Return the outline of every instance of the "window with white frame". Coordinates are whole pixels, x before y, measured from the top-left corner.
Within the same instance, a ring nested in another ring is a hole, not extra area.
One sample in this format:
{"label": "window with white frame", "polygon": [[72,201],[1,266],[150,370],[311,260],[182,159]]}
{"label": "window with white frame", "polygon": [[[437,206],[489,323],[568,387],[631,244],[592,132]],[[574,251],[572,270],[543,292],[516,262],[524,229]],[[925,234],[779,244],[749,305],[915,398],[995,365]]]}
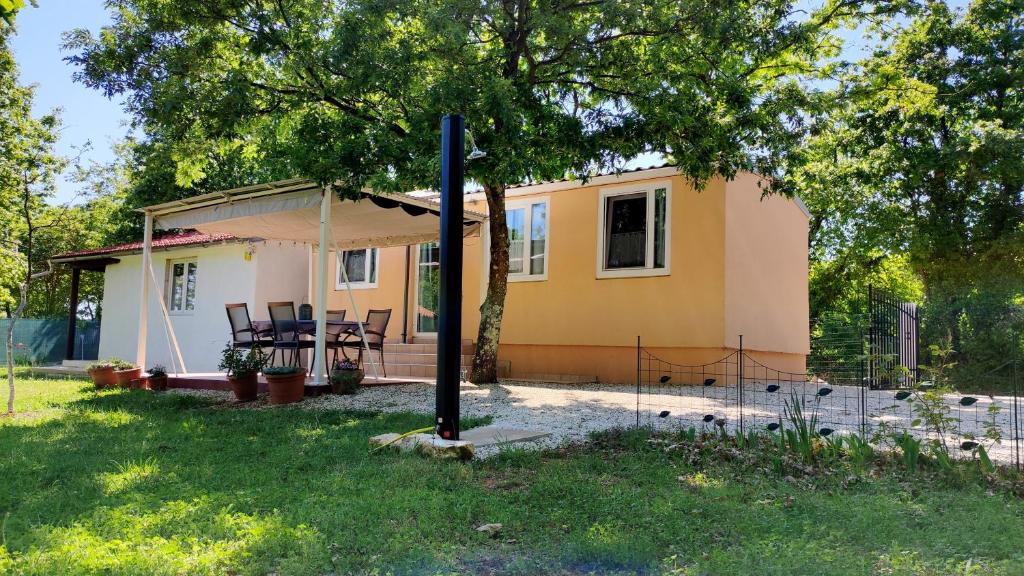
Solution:
{"label": "window with white frame", "polygon": [[506,205],[506,218],[509,235],[509,280],[542,280],[547,278],[548,226],[548,199],[531,199],[523,201],[511,202]]}
{"label": "window with white frame", "polygon": [[336,276],[336,289],[341,290],[345,288],[345,276],[342,271],[346,272],[351,289],[372,288],[377,287],[377,273],[379,254],[379,248],[369,248],[367,249],[349,250],[340,252],[337,257]]}
{"label": "window with white frame", "polygon": [[599,231],[598,278],[616,277],[668,275],[669,271],[670,219],[671,190],[667,183],[643,187],[603,190],[600,195],[599,218]]}
{"label": "window with white frame", "polygon": [[197,281],[197,258],[188,258],[186,259],[168,260],[167,265],[165,296],[169,313],[189,313],[195,310],[196,289]]}

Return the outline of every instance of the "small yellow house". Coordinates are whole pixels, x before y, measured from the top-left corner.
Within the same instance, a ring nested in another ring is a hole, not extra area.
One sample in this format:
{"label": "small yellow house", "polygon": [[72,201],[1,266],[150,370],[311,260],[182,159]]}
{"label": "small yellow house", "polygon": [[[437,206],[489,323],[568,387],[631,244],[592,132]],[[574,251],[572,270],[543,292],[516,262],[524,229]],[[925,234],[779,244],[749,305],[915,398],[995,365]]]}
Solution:
{"label": "small yellow house", "polygon": [[[511,239],[509,283],[499,349],[499,376],[575,382],[636,382],[637,338],[650,353],[665,361],[687,365],[715,362],[743,344],[750,357],[775,369],[803,373],[809,347],[807,273],[808,213],[798,200],[762,195],[756,175],[742,174],[732,180],[715,179],[699,192],[671,166],[593,177],[588,182],[558,181],[508,188],[506,210]],[[340,252],[327,254],[326,310],[346,310],[350,320],[372,309],[391,309],[383,353],[389,377],[433,378],[436,365],[438,271],[437,218],[423,215],[437,208],[429,192],[413,193],[402,199],[407,211],[379,207],[397,203],[377,195],[355,203],[334,198],[310,180],[295,179],[204,195],[145,209],[162,229],[196,229],[153,240],[148,274],[143,275],[143,242],[60,255],[53,261],[106,273],[99,355],[142,358],[199,373],[216,371],[220,350],[230,337],[224,304],[245,302],[254,320],[268,319],[267,302],[318,303],[320,256],[316,238],[329,229]],[[469,367],[489,270],[486,203],[481,192],[466,196],[467,219],[463,277],[463,365]],[[340,267],[344,265],[352,290],[346,290]]]}
{"label": "small yellow house", "polygon": [[[634,382],[636,377],[636,341],[663,360],[686,365],[713,362],[739,347],[739,336],[752,357],[776,369],[803,372],[809,348],[808,317],[808,213],[798,199],[763,197],[756,175],[742,174],[730,181],[715,179],[699,192],[671,166],[594,177],[587,182],[559,181],[508,188],[506,204],[511,239],[509,284],[499,350],[501,376],[571,381]],[[335,289],[327,295],[328,309],[349,309],[350,303],[338,266],[345,265],[359,310],[390,309],[394,312],[387,330],[389,375],[431,377],[436,329],[438,253],[436,243],[407,247],[372,248],[332,254],[330,267]],[[463,284],[463,337],[467,344],[464,363],[467,367],[487,281],[488,239],[485,226],[482,235],[466,238]],[[486,214],[487,208],[482,193],[467,194],[467,209]],[[311,276],[311,293],[320,284]]]}

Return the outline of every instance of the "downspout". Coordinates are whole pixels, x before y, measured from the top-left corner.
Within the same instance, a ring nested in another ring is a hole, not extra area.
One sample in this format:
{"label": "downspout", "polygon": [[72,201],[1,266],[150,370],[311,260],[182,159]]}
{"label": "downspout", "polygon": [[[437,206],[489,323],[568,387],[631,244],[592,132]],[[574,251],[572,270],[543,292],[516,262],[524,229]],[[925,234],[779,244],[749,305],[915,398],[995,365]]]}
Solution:
{"label": "downspout", "polygon": [[411,245],[405,246],[405,272],[404,287],[403,310],[402,316],[403,322],[401,337],[403,344],[407,343],[409,315],[408,314],[408,309],[410,285]]}

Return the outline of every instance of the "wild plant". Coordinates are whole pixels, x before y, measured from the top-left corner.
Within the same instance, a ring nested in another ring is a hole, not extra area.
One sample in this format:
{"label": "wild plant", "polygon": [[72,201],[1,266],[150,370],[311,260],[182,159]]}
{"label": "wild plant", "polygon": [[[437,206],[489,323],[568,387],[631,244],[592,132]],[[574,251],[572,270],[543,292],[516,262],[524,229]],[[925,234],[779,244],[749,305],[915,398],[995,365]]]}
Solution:
{"label": "wild plant", "polygon": [[904,466],[909,470],[917,470],[920,462],[920,458],[922,450],[922,441],[905,431],[894,436],[894,441],[896,445],[901,451],[901,456]]}
{"label": "wild plant", "polygon": [[844,438],[847,459],[854,467],[863,468],[870,464],[874,460],[875,454],[874,448],[869,441],[862,437],[857,435],[849,435]]}
{"label": "wild plant", "polygon": [[815,457],[815,438],[817,434],[818,415],[816,409],[811,410],[809,417],[805,412],[805,401],[793,391],[788,400],[784,400],[784,414],[790,426],[781,432],[785,442],[783,446],[800,456],[807,463],[813,462]]}

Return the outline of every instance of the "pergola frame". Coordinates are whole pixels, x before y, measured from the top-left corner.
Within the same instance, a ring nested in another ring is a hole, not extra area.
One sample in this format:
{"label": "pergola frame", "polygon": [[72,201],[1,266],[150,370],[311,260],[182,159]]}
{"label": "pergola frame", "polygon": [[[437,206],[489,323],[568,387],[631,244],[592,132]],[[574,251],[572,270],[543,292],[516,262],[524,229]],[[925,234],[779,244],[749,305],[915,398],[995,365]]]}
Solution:
{"label": "pergola frame", "polygon": [[[293,179],[217,192],[142,208],[145,222],[140,279],[140,307],[136,364],[145,366],[148,329],[148,312],[152,259],[152,236],[155,228],[194,228],[207,233],[231,233],[241,237],[256,237],[268,240],[291,240],[318,245],[318,282],[315,313],[318,327],[315,344],[314,385],[324,385],[326,357],[326,300],[328,289],[328,255],[329,251],[406,245],[439,240],[442,208],[436,202],[403,194],[383,194],[365,190],[358,201],[342,201],[336,198],[331,185],[322,186],[308,179]],[[477,234],[486,215],[466,211],[460,215],[462,236]],[[364,346],[368,346],[346,271],[342,268],[342,274]],[[358,215],[348,219],[349,228],[341,227],[347,222],[334,222],[334,216],[346,216],[346,209]],[[318,209],[319,223],[315,230],[309,221],[313,209]],[[170,338],[175,339],[171,323],[165,318]],[[239,229],[252,230],[252,234],[238,234]]]}

